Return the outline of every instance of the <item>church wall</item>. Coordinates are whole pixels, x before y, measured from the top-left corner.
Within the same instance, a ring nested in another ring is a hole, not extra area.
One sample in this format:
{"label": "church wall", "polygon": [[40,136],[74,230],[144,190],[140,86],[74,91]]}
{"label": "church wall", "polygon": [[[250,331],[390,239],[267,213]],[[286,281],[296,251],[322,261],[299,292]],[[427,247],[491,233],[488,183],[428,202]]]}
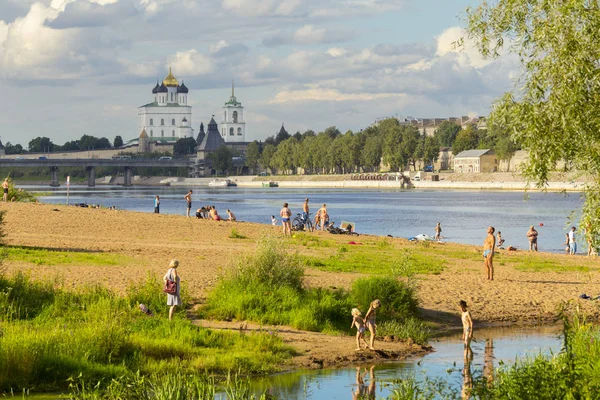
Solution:
{"label": "church wall", "polygon": [[[179,107],[150,107],[140,108],[138,113],[139,123],[138,130],[146,129],[148,135],[152,137],[161,137],[161,131],[164,130],[164,137],[191,137],[192,133],[191,129],[187,130],[180,130],[180,126],[184,125],[183,118],[187,119],[187,125],[191,120],[191,107],[187,106]],[[161,119],[164,119],[164,126],[161,125]],[[172,125],[172,119],[175,119],[175,125]],[[153,119],[153,125],[150,124],[150,119]],[[185,133],[187,133],[187,136],[178,136]]]}

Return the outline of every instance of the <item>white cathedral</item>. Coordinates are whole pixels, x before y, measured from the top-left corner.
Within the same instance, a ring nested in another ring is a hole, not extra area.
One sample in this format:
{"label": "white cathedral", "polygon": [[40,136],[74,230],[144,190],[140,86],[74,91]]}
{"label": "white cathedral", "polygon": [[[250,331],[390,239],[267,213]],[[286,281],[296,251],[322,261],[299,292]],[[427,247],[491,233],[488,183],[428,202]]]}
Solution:
{"label": "white cathedral", "polygon": [[[158,82],[152,90],[153,101],[138,108],[138,132],[145,132],[150,142],[173,143],[182,138],[194,137],[192,126],[192,107],[188,105],[188,98],[189,90],[182,81],[180,85],[169,67],[169,72],[160,85]],[[246,137],[242,103],[238,102],[234,94],[234,87],[232,81],[232,90],[230,99],[224,105],[224,116],[220,130],[223,140],[227,143],[246,143]]]}

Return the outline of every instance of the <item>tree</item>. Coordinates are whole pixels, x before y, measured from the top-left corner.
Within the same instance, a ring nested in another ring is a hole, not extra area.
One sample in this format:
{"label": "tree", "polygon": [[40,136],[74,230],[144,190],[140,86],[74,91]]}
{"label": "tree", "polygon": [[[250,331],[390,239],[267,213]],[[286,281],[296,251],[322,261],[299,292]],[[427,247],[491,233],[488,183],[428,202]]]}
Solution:
{"label": "tree", "polygon": [[326,128],[324,132],[322,132],[326,134],[332,139],[334,139],[342,133],[334,126],[332,126],[327,128]]}
{"label": "tree", "polygon": [[581,219],[581,224],[589,241],[597,248],[600,243],[600,114],[600,64],[600,7],[597,1],[581,0],[499,0],[467,9],[468,35],[474,39],[481,54],[487,57],[498,57],[506,39],[510,38],[509,52],[516,53],[522,65],[524,73],[521,79],[517,96],[507,92],[496,104],[491,114],[491,118],[506,127],[515,141],[530,152],[523,171],[524,175],[535,181],[538,187],[543,187],[559,161],[565,161],[578,170],[587,172],[592,178],[587,187]]}
{"label": "tree", "polygon": [[461,130],[461,126],[451,121],[443,121],[435,131],[434,135],[437,139],[441,147],[451,147],[457,135]]}
{"label": "tree", "polygon": [[276,149],[275,145],[269,143],[264,146],[263,149],[260,160],[260,164],[263,169],[267,169],[268,168],[272,170],[273,173],[272,167],[271,160],[276,151]]}
{"label": "tree", "polygon": [[190,137],[191,138],[184,138],[178,139],[175,143],[173,147],[173,152],[175,156],[182,156],[195,153],[196,142],[195,139]]}
{"label": "tree", "polygon": [[116,135],[113,144],[114,149],[115,148],[117,148],[123,146],[123,140],[121,136],[120,135]]}
{"label": "tree", "polygon": [[370,171],[378,171],[381,162],[382,152],[382,140],[380,135],[374,135],[367,138],[361,156],[361,165],[366,169]]}
{"label": "tree", "polygon": [[424,165],[433,165],[437,160],[439,156],[440,146],[436,137],[434,136],[428,136],[424,138],[423,155]]}
{"label": "tree", "polygon": [[249,143],[246,151],[246,164],[251,170],[255,170],[257,168],[260,157],[260,147],[258,141],[254,141]]}
{"label": "tree", "polygon": [[208,157],[211,162],[213,167],[217,173],[217,176],[221,171],[224,175],[228,174],[228,171],[232,168],[233,162],[232,163],[233,152],[225,145],[221,145],[214,152],[209,154]]}
{"label": "tree", "polygon": [[452,145],[452,151],[455,156],[461,152],[467,150],[476,149],[478,144],[478,134],[476,129],[473,125],[469,125],[466,129],[461,130],[456,137],[456,138]]}
{"label": "tree", "polygon": [[49,138],[45,137],[38,137],[31,140],[28,145],[29,152],[52,152],[54,149],[54,144]]}
{"label": "tree", "polygon": [[288,139],[290,136],[288,132],[282,127],[278,133],[277,134],[275,138],[276,145],[278,145],[282,142]]}
{"label": "tree", "polygon": [[13,145],[9,142],[7,142],[5,146],[5,153],[8,154],[21,154],[23,153],[23,149],[22,145],[19,144]]}

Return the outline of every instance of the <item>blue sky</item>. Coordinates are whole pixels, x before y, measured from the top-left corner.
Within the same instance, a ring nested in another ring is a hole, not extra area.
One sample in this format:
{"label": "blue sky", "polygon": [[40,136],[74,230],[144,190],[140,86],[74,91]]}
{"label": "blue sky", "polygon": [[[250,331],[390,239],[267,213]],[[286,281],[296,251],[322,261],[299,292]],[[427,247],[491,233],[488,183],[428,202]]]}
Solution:
{"label": "blue sky", "polygon": [[465,7],[479,4],[474,0],[52,0],[5,0],[0,3],[0,81],[5,92],[0,98],[1,141],[26,145],[32,138],[43,135],[60,144],[87,134],[112,138],[119,134],[125,139],[137,137],[137,107],[150,101],[152,88],[158,78],[162,80],[171,64],[175,76],[190,88],[189,100],[193,106],[193,128],[209,120],[212,115],[222,116],[221,107],[229,97],[231,78],[236,80],[236,96],[244,104],[248,139],[262,139],[276,132],[283,122],[290,133],[312,129],[318,132],[333,124],[343,131],[361,129],[386,116],[438,117],[487,114],[492,101],[514,85],[519,69],[514,57],[504,57],[498,60],[482,60],[470,43],[460,52],[450,44],[464,35],[462,28]]}

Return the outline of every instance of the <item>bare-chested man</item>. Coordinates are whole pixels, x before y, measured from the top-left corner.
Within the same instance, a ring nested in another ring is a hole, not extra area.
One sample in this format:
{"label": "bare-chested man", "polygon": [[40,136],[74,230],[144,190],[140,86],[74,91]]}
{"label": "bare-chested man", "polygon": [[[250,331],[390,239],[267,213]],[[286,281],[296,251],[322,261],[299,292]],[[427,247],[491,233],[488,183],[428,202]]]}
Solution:
{"label": "bare-chested man", "polygon": [[496,241],[494,234],[495,228],[491,226],[487,228],[487,236],[484,242],[483,249],[484,264],[486,268],[487,272],[487,280],[493,280],[494,271],[493,268],[493,259]]}
{"label": "bare-chested man", "polygon": [[[326,204],[322,204],[324,205],[319,209],[318,213],[319,217],[319,220],[321,224],[321,230],[323,231],[325,230],[325,226],[329,219],[327,211]],[[315,226],[315,230],[317,228],[316,224]]]}
{"label": "bare-chested man", "polygon": [[190,215],[190,211],[192,206],[192,196],[193,192],[194,191],[190,190],[189,191],[184,197],[184,199],[186,200],[187,206],[187,210],[186,215],[189,219]]}

